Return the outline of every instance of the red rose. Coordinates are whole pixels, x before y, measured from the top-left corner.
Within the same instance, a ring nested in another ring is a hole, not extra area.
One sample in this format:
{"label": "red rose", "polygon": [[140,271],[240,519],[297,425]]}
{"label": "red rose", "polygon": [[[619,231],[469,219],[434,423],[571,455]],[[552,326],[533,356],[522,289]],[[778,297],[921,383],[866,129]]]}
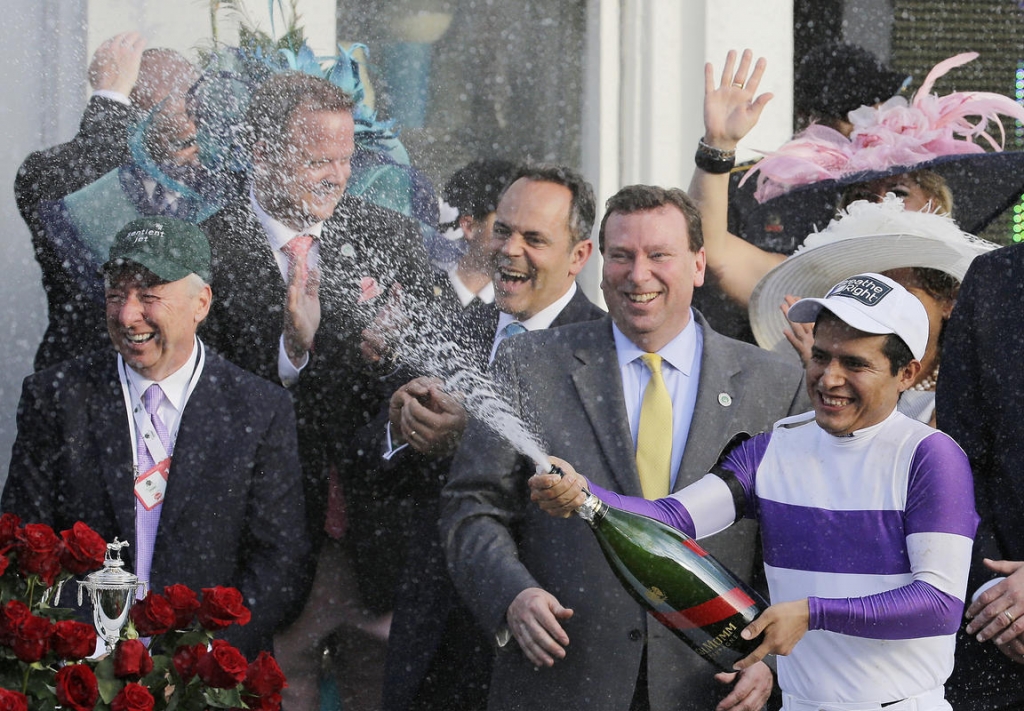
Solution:
{"label": "red rose", "polygon": [[172,659],[175,670],[184,682],[188,683],[197,674],[197,665],[200,659],[207,654],[207,646],[204,644],[198,644],[193,646],[183,645],[178,647],[174,652]]}
{"label": "red rose", "polygon": [[63,546],[60,552],[60,561],[64,568],[73,575],[81,575],[102,567],[106,550],[106,544],[102,537],[87,525],[80,521],[74,524],[71,529],[62,531]]}
{"label": "red rose", "polygon": [[38,662],[46,655],[50,648],[50,641],[53,631],[53,625],[49,619],[30,615],[19,620],[15,630],[13,642],[11,648],[18,659],[26,663]]}
{"label": "red rose", "polygon": [[110,707],[111,711],[152,711],[155,701],[153,696],[147,688],[137,683],[128,683],[114,698],[111,702]]}
{"label": "red rose", "polygon": [[175,621],[175,613],[167,599],[158,594],[154,593],[134,604],[130,611],[130,617],[140,635],[149,637],[165,633],[173,628]]}
{"label": "red rose", "polygon": [[99,696],[97,681],[93,671],[87,666],[83,664],[66,665],[58,671],[54,678],[58,703],[62,706],[73,711],[93,711]]}
{"label": "red rose", "polygon": [[90,655],[95,651],[97,634],[93,625],[70,620],[63,620],[55,623],[51,640],[52,649],[62,660],[80,660]]}
{"label": "red rose", "polygon": [[0,687],[0,711],[28,711],[28,706],[27,697],[23,694],[19,692],[6,689]]}
{"label": "red rose", "polygon": [[16,515],[9,513],[3,513],[0,517],[0,548],[5,548],[18,540],[18,531],[21,526],[21,519]]}
{"label": "red rose", "polygon": [[120,640],[114,650],[114,673],[117,678],[140,678],[153,670],[153,661],[145,645],[138,639]]}
{"label": "red rose", "polygon": [[18,625],[21,620],[31,615],[31,611],[26,604],[18,600],[10,600],[0,611],[0,644],[8,647],[12,646],[16,635]]}
{"label": "red rose", "polygon": [[50,526],[43,524],[27,524],[19,533],[19,538],[22,544],[19,553],[19,563],[22,574],[26,576],[34,574],[39,576],[47,587],[52,586],[61,571],[59,555],[62,547],[61,541]]}
{"label": "red rose", "polygon": [[196,666],[197,673],[202,681],[209,686],[216,688],[234,688],[245,678],[247,669],[247,661],[240,651],[224,640],[213,640],[209,651],[198,662]]}
{"label": "red rose", "polygon": [[176,615],[173,629],[180,630],[188,628],[191,624],[200,604],[197,594],[185,585],[175,584],[164,588],[164,595]]}
{"label": "red rose", "polygon": [[241,625],[247,624],[251,618],[251,611],[244,605],[241,593],[235,588],[218,586],[213,588],[204,588],[202,602],[198,612],[198,618],[201,625],[209,631],[215,631],[223,629],[234,623]]}
{"label": "red rose", "polygon": [[248,666],[243,685],[247,691],[257,696],[264,697],[278,693],[287,686],[285,677],[274,657],[265,651],[261,651],[255,660]]}

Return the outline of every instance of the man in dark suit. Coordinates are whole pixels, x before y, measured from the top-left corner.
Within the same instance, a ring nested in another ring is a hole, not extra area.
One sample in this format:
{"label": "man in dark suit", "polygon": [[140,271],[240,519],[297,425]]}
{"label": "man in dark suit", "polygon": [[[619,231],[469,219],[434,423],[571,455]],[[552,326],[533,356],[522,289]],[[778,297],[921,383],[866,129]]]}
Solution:
{"label": "man in dark suit", "polygon": [[272,381],[295,386],[301,453],[305,470],[311,535],[318,542],[324,525],[326,492],[325,469],[340,454],[326,445],[344,439],[376,412],[375,380],[382,370],[369,367],[360,354],[361,332],[382,308],[400,301],[403,293],[426,302],[432,293],[425,254],[414,224],[400,215],[344,194],[354,147],[353,100],[329,82],[305,74],[287,73],[268,79],[253,95],[247,118],[252,131],[253,182],[250,191],[201,225],[210,240],[213,263],[213,287],[218,296],[203,332],[213,348],[235,363]]}
{"label": "man in dark suit", "polygon": [[[690,306],[693,289],[703,282],[705,264],[699,215],[693,202],[681,190],[632,185],[609,199],[600,233],[604,262],[602,287],[611,317],[517,338],[499,350],[493,369],[513,410],[538,437],[542,452],[581,459],[580,469],[616,491],[640,495],[641,486],[635,454],[644,384],[656,380],[641,359],[644,353],[657,354],[671,405],[672,441],[686,444],[671,449],[659,487],[667,493],[703,477],[735,434],[767,429],[776,419],[806,408],[801,370],[766,352],[716,334]],[[537,464],[517,452],[512,444],[479,423],[471,422],[458,450],[442,500],[441,528],[455,585],[480,622],[508,650],[496,656],[488,709],[638,709],[731,708],[743,700],[757,709],[771,690],[771,672],[764,666],[742,673],[730,692],[714,680],[712,668],[665,629],[653,623],[616,580],[586,525],[554,526],[530,508],[526,482]],[[710,550],[726,565],[749,582],[759,564],[754,528],[749,526]],[[515,444],[526,452],[530,443]]]}
{"label": "man in dark suit", "polygon": [[[143,49],[146,41],[136,32],[126,32],[108,39],[98,47],[89,66],[89,79],[94,92],[86,107],[78,132],[70,141],[30,154],[20,166],[13,188],[19,211],[29,228],[47,296],[49,323],[35,358],[36,371],[107,346],[102,280],[96,274],[106,257],[112,235],[126,222],[143,214],[134,208],[124,209],[129,197],[122,195],[118,169],[133,163],[129,148],[129,133],[138,121],[156,109],[152,145],[165,146],[173,140],[195,158],[195,141],[182,139],[181,131],[195,130],[184,114],[185,93],[198,74],[184,57],[170,49]],[[141,186],[132,197],[138,205],[148,200]],[[93,210],[86,209],[81,198],[87,196]],[[80,200],[64,200],[77,192]],[[96,250],[90,239],[102,244]]]}
{"label": "man in dark suit", "polygon": [[936,394],[937,426],[957,441],[968,455],[974,474],[976,505],[981,519],[975,541],[971,575],[968,586],[967,620],[958,637],[954,670],[946,686],[948,699],[956,710],[1018,709],[1024,706],[1024,563],[1024,481],[1021,464],[1024,460],[1024,414],[1021,404],[1024,393],[1024,345],[1019,338],[1023,322],[1019,305],[1024,301],[1024,245],[1012,245],[976,258],[965,276],[943,339],[942,368]]}
{"label": "man in dark suit", "polygon": [[[398,214],[344,194],[355,149],[352,98],[326,80],[299,73],[284,73],[268,79],[253,93],[246,119],[251,132],[252,184],[247,192],[201,225],[209,238],[213,257],[213,288],[218,295],[204,333],[213,348],[249,371],[293,388],[307,509],[307,528],[319,560],[315,579],[305,581],[310,592],[302,615],[276,642],[279,662],[289,679],[284,705],[296,709],[318,709],[318,682],[325,640],[340,626],[370,628],[386,635],[386,620],[367,619],[360,610],[367,605],[351,589],[348,557],[352,539],[374,533],[350,525],[342,541],[341,507],[328,508],[339,488],[347,499],[356,497],[361,475],[352,465],[348,446],[356,430],[378,412],[383,399],[379,378],[393,368],[391,362],[367,363],[360,350],[362,332],[380,312],[403,312],[412,322],[426,315],[403,304],[429,302],[432,296],[428,262],[415,224]],[[376,638],[364,642],[359,662],[371,667],[376,647],[382,664],[383,644]]]}
{"label": "man in dark suit", "polygon": [[26,378],[18,414],[18,432],[1,507],[29,521],[47,523],[60,530],[82,519],[109,542],[116,536],[132,544],[123,557],[154,592],[178,582],[197,590],[218,585],[238,587],[253,615],[247,626],[230,628],[224,635],[250,656],[272,648],[272,632],[299,609],[301,588],[298,583],[309,564],[309,541],[293,525],[304,516],[293,407],[285,390],[241,370],[205,348],[194,333],[210,307],[209,248],[204,235],[191,224],[166,218],[147,218],[127,224],[117,236],[106,266],[107,324],[117,357],[106,350],[63,363]]}
{"label": "man in dark suit", "polygon": [[[446,480],[452,452],[468,417],[457,397],[452,397],[438,381],[420,377],[401,387],[391,399],[387,462],[381,462],[380,446],[368,448],[377,457],[380,482],[405,489],[402,499],[410,528],[408,557],[398,589],[385,678],[384,707],[387,711],[480,709],[485,707],[494,646],[459,602],[446,568],[437,526],[439,490]],[[507,337],[508,324],[520,324],[524,330],[539,330],[604,317],[604,312],[588,300],[574,280],[593,250],[589,237],[596,212],[591,186],[575,171],[558,165],[521,169],[501,195],[494,210],[480,219],[492,223],[487,262],[495,297],[493,304],[462,313],[450,336],[459,344],[463,368],[474,370],[485,368],[497,343]]]}

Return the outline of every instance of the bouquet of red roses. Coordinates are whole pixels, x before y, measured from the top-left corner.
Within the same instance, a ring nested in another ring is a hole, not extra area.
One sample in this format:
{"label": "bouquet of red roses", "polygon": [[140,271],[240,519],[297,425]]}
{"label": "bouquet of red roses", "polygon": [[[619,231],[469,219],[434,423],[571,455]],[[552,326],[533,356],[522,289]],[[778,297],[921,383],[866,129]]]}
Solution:
{"label": "bouquet of red roses", "polygon": [[107,546],[100,536],[80,522],[58,538],[49,527],[38,524],[21,525],[19,518],[3,513],[0,522],[0,711],[69,709],[75,711],[203,711],[214,708],[278,711],[286,681],[274,658],[263,651],[251,664],[232,644],[215,638],[215,633],[233,624],[248,624],[251,614],[237,589],[225,587],[204,588],[201,596],[184,585],[171,585],[136,602],[129,613],[129,623],[111,654],[97,660],[87,658],[96,647],[96,632],[91,625],[72,620],[73,611],[50,605],[52,593],[69,578],[101,567]]}
{"label": "bouquet of red roses", "polygon": [[19,517],[4,513],[0,517],[0,711],[27,711],[32,696],[32,709],[51,709],[57,700],[51,689],[57,677],[95,651],[96,633],[92,625],[73,620],[74,611],[51,604],[56,593],[67,580],[101,567],[107,545],[97,533],[81,522],[57,535],[50,526],[39,524],[22,525]]}

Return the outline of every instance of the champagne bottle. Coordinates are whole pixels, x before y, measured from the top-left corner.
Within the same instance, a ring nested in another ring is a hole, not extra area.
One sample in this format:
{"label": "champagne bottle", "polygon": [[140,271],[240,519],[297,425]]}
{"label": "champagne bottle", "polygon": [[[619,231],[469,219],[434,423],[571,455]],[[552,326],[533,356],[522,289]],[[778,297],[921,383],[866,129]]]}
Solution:
{"label": "champagne bottle", "polygon": [[[762,597],[717,561],[687,534],[646,516],[614,508],[586,491],[586,500],[575,512],[590,525],[609,564],[626,590],[659,621],[700,655],[723,671],[733,672],[733,664],[753,651],[761,643],[761,636],[751,640],[744,640],[739,633],[768,606]],[[551,473],[564,474],[558,467],[552,466]]]}

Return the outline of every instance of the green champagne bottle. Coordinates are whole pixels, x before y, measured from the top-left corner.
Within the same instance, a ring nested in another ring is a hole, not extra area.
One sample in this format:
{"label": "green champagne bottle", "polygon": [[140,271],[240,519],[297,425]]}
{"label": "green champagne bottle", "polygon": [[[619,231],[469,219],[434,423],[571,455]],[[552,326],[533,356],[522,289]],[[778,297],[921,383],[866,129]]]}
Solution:
{"label": "green champagne bottle", "polygon": [[[737,578],[687,534],[646,516],[614,508],[586,491],[586,501],[575,512],[590,525],[609,564],[626,590],[659,621],[700,655],[723,671],[732,672],[734,663],[754,650],[762,640],[760,636],[751,640],[744,640],[739,633],[769,605],[755,590]],[[552,466],[551,472],[562,475],[560,468]]]}

